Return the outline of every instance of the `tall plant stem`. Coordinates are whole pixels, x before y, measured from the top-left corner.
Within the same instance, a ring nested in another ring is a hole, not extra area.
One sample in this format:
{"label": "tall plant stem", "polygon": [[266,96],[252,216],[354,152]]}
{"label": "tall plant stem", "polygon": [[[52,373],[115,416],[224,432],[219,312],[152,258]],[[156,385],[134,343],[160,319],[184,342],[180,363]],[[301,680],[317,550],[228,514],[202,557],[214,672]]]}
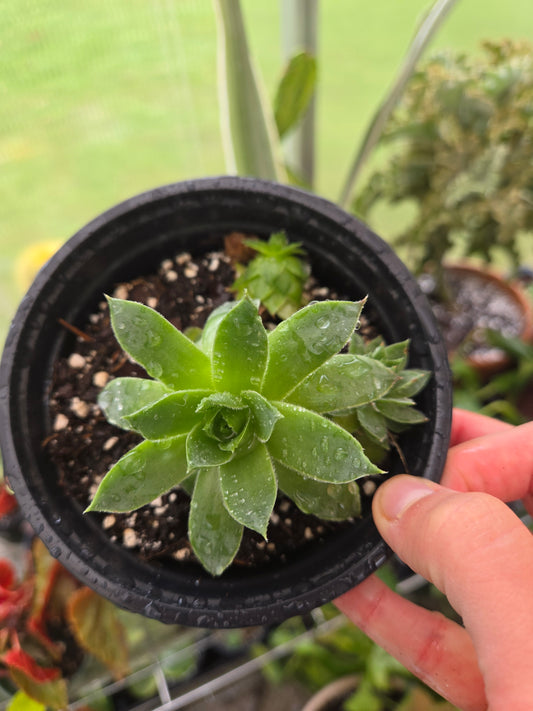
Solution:
{"label": "tall plant stem", "polygon": [[262,86],[249,49],[242,12],[239,0],[213,0],[217,23],[218,53],[218,80],[222,136],[228,172],[278,181],[285,179],[281,161],[281,152],[270,105],[264,97]]}
{"label": "tall plant stem", "polygon": [[349,204],[364,165],[378,142],[388,119],[400,99],[420,57],[452,8],[457,0],[436,0],[420,24],[408,49],[396,78],[391,87],[372,118],[361,145],[358,150],[352,163],[339,200],[340,205],[346,208]]}
{"label": "tall plant stem", "polygon": [[[299,51],[305,51],[316,57],[317,48],[318,0],[281,0],[282,49],[284,58],[288,61]],[[287,164],[309,187],[313,187],[314,179],[315,157],[315,101],[313,97],[299,124],[282,143]]]}

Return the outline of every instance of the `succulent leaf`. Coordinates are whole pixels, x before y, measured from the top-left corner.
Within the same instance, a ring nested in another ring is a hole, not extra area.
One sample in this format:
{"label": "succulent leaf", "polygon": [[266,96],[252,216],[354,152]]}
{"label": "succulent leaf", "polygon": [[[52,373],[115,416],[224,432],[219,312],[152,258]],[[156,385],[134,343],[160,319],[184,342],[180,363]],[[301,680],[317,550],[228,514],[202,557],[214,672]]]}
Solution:
{"label": "succulent leaf", "polygon": [[149,503],[181,482],[189,473],[185,453],[186,436],[167,439],[164,443],[144,441],[121,457],[106,475],[100,485],[87,511],[129,512]]}
{"label": "succulent leaf", "polygon": [[251,391],[245,391],[242,395],[243,401],[247,403],[251,410],[254,420],[254,432],[260,442],[267,442],[271,435],[276,422],[282,417],[281,413],[271,403],[258,393]]}
{"label": "succulent leaf", "polygon": [[375,357],[380,359],[388,366],[395,369],[398,372],[405,368],[408,358],[409,339],[404,341],[383,346],[382,352],[378,352]]}
{"label": "succulent leaf", "polygon": [[192,497],[189,518],[189,538],[192,548],[204,567],[213,575],[220,575],[233,560],[239,548],[244,527],[231,516],[224,505],[221,489],[219,471],[216,467],[199,470]]}
{"label": "succulent leaf", "polygon": [[379,444],[386,445],[388,437],[387,423],[384,415],[376,409],[375,404],[369,404],[356,409],[356,416],[361,426],[370,437]]}
{"label": "succulent leaf", "polygon": [[412,406],[416,403],[409,398],[383,398],[375,403],[375,407],[389,420],[402,424],[420,424],[428,420],[425,415]]}
{"label": "succulent leaf", "polygon": [[275,405],[284,417],[277,422],[267,446],[269,453],[275,460],[283,463],[304,476],[320,481],[338,483],[352,481],[360,477],[382,473],[365,455],[359,442],[344,429],[314,412],[283,402],[276,402]]}
{"label": "succulent leaf", "polygon": [[[265,536],[279,487],[305,512],[336,521],[359,514],[360,504],[356,478],[383,473],[369,458],[379,461],[389,445],[389,433],[426,420],[411,400],[427,382],[427,374],[418,370],[405,370],[408,342],[386,346],[380,337],[366,344],[355,332],[364,302],[332,301],[311,303],[267,333],[258,312],[258,305],[246,294],[239,302],[224,304],[212,313],[196,346],[162,317],[139,303],[109,299],[113,327],[120,344],[156,379],[120,378],[110,382],[101,393],[98,402],[111,422],[140,433],[146,440],[122,457],[106,475],[87,511],[131,511],[148,503],[178,484],[191,496],[189,532],[192,548],[205,569],[218,576],[230,564],[239,548],[244,526]],[[269,243],[257,249],[267,255],[270,250],[287,251],[286,259],[297,253],[298,245],[288,244],[284,235],[274,235]],[[285,280],[292,266],[276,278]],[[349,353],[340,352],[349,342]]]}
{"label": "succulent leaf", "polygon": [[378,361],[364,355],[338,354],[312,373],[286,397],[287,401],[319,413],[333,413],[368,404],[388,393],[397,379],[396,373]]}
{"label": "succulent leaf", "polygon": [[231,301],[227,301],[222,304],[212,311],[208,317],[204,326],[199,343],[200,347],[206,354],[211,355],[213,344],[217,329],[221,321],[230,310],[235,306],[235,302]]}
{"label": "succulent leaf", "polygon": [[[273,465],[265,445],[260,444],[243,456],[236,457],[226,464],[220,467],[220,480],[224,503],[229,513],[236,521],[266,537],[267,526],[276,500],[277,490],[277,482]],[[255,502],[253,507],[250,502]]]}
{"label": "succulent leaf", "polygon": [[321,482],[304,476],[277,461],[276,470],[279,487],[303,512],[315,515],[325,520],[342,520],[360,515],[361,510],[360,491],[358,486],[354,481],[342,484],[336,484]]}
{"label": "succulent leaf", "polygon": [[[268,241],[251,238],[243,241],[245,245],[252,248],[263,256],[276,258],[282,260],[290,256],[302,256],[306,254],[302,248],[300,242],[289,242],[284,231],[271,234]],[[289,265],[294,265],[294,262],[289,262]],[[295,271],[300,272],[299,268]]]}
{"label": "succulent leaf", "polygon": [[243,270],[239,277],[235,281],[232,288],[236,291],[239,299],[246,293],[252,297],[260,300],[270,314],[286,318],[296,312],[303,304],[303,289],[309,274],[309,269],[305,262],[298,257],[304,253],[299,243],[289,243],[284,232],[279,232],[271,235],[267,242],[255,239],[244,240],[245,245],[254,249],[259,253]]}
{"label": "succulent leaf", "polygon": [[171,393],[123,418],[124,422],[132,429],[140,433],[147,440],[159,440],[187,433],[200,421],[201,417],[197,410],[201,402],[209,395],[211,391],[201,390],[186,390]]}
{"label": "succulent leaf", "polygon": [[98,404],[109,422],[123,429],[132,429],[127,419],[129,415],[156,402],[169,394],[169,389],[158,381],[142,378],[126,377],[111,379],[100,393],[98,399]]}
{"label": "succulent leaf", "polygon": [[217,390],[239,393],[243,390],[254,389],[259,391],[268,355],[267,335],[256,306],[249,297],[245,297],[235,304],[223,317],[218,324],[214,338],[212,356],[211,355],[214,384]]}
{"label": "succulent leaf", "polygon": [[340,351],[348,341],[358,323],[364,302],[326,301],[308,305],[277,326],[268,336],[269,357],[263,383],[262,394],[269,399],[277,400],[283,398],[316,369]]}
{"label": "succulent leaf", "polygon": [[119,343],[126,352],[145,369],[149,375],[174,390],[211,387],[211,370],[209,358],[189,339],[156,311],[140,303],[107,297],[113,330]]}
{"label": "succulent leaf", "polygon": [[388,367],[393,368],[398,372],[406,367],[408,356],[409,340],[386,345],[382,338],[378,337],[366,343],[359,334],[353,334],[349,346],[348,352],[358,355],[368,355],[377,360],[383,363]]}
{"label": "succulent leaf", "polygon": [[401,372],[399,380],[394,388],[394,393],[402,397],[412,398],[425,388],[432,374],[427,371],[411,369],[409,370],[406,369]]}
{"label": "succulent leaf", "polygon": [[[216,467],[229,461],[233,455],[231,451],[220,447],[220,440],[213,436],[211,426],[210,431],[206,431],[206,426],[202,421],[191,430],[187,436],[186,456],[189,470],[199,468]],[[219,417],[223,420],[223,414]],[[212,417],[217,416],[214,412]],[[207,425],[211,425],[210,421]]]}

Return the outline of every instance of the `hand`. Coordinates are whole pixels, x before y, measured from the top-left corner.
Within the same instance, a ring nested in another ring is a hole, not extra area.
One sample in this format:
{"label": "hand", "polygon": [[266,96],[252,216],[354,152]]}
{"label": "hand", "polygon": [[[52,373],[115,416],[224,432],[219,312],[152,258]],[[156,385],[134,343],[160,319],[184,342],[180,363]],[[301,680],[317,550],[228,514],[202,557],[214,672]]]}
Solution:
{"label": "hand", "polygon": [[421,608],[393,592],[374,575],[336,601],[337,606],[361,629],[441,695],[464,711],[525,711],[533,707],[533,539],[528,529],[504,502],[522,499],[529,512],[533,514],[533,422],[517,427],[467,412],[455,410],[451,442],[441,486],[429,481],[404,475],[392,478],[377,490],[373,504],[374,519],[382,536],[403,561],[442,591],[463,620],[464,628],[440,614]]}

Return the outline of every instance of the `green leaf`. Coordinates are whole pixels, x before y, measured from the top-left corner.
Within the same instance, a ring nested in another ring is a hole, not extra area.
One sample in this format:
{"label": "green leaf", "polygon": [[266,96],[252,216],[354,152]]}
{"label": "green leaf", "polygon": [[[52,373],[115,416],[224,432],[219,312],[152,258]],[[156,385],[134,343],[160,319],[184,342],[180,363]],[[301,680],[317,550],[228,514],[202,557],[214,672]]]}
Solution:
{"label": "green leaf", "polygon": [[227,449],[222,449],[219,442],[216,440],[205,431],[203,423],[199,423],[190,432],[187,436],[186,454],[189,470],[204,467],[215,467],[228,462],[233,457],[233,452]]}
{"label": "green leaf", "polygon": [[264,397],[253,391],[246,391],[242,393],[242,398],[250,407],[254,421],[254,433],[261,442],[266,442],[270,437],[276,423],[282,416],[280,412],[267,400]]}
{"label": "green leaf", "polygon": [[318,414],[284,402],[274,403],[284,417],[277,422],[267,445],[270,455],[277,461],[295,470],[302,475],[320,481],[335,483],[345,483],[363,476],[378,474],[382,471],[371,463],[365,455],[358,441],[342,428]]}
{"label": "green leaf", "polygon": [[270,517],[276,500],[277,490],[277,484],[273,466],[267,450],[264,444],[258,443],[249,453],[243,456],[236,457],[230,462],[220,467],[220,478],[223,498],[227,510],[236,521],[266,537],[266,532]]}
{"label": "green leaf", "polygon": [[364,302],[326,301],[309,304],[278,325],[268,336],[269,357],[263,385],[262,393],[269,399],[281,399],[311,373],[341,350],[352,334],[358,322]]}
{"label": "green leaf", "polygon": [[[26,696],[43,705],[47,708],[57,710],[66,709],[68,704],[68,694],[66,681],[63,679],[58,679],[53,681],[39,682],[34,680],[19,669],[11,669],[10,674],[18,688],[22,690]],[[33,711],[34,706],[29,706]]]}
{"label": "green leaf", "polygon": [[385,416],[376,410],[374,405],[370,404],[357,409],[356,414],[358,420],[361,426],[369,436],[381,445],[386,445],[388,438],[388,434]]}
{"label": "green leaf", "polygon": [[407,362],[409,345],[410,341],[408,339],[404,341],[395,343],[382,347],[382,351],[378,356],[387,366],[392,367],[398,372],[404,368]]}
{"label": "green leaf", "polygon": [[279,488],[305,513],[312,514],[327,520],[342,520],[352,517],[359,516],[361,511],[359,486],[354,482],[339,484],[327,483],[304,477],[294,470],[276,461],[275,467]]}
{"label": "green leaf", "polygon": [[184,435],[159,442],[144,441],[128,452],[111,468],[102,481],[91,504],[85,511],[129,512],[149,503],[178,484],[188,476],[188,471],[185,450],[186,437]]}
{"label": "green leaf", "polygon": [[[289,242],[285,232],[279,231],[272,233],[267,241],[254,238],[244,239],[243,242],[246,246],[250,247],[264,256],[271,257],[275,257],[284,262],[288,257],[305,255],[305,251],[302,247],[302,242]],[[296,274],[299,274],[301,269],[299,260],[297,260]]]}
{"label": "green leaf", "polygon": [[251,414],[248,408],[244,408],[240,410],[222,410],[213,413],[204,426],[204,431],[216,441],[221,450],[234,453],[242,447],[247,446],[253,435],[253,426]]}
{"label": "green leaf", "polygon": [[123,429],[129,430],[133,428],[126,418],[134,412],[159,400],[168,394],[169,390],[160,381],[131,377],[122,377],[111,380],[103,389],[98,396],[98,404],[109,422]]}
{"label": "green leaf", "polygon": [[349,353],[360,355],[370,355],[376,358],[376,354],[381,354],[381,359],[383,359],[383,355],[385,351],[386,345],[382,336],[377,336],[369,340],[365,340],[360,334],[354,333],[351,338],[348,350]]}
{"label": "green leaf", "polygon": [[203,329],[200,342],[200,346],[205,353],[211,355],[213,344],[217,329],[221,321],[231,309],[235,306],[235,302],[231,301],[227,301],[212,311],[207,319]]}
{"label": "green leaf", "polygon": [[242,536],[243,526],[233,519],[224,506],[220,484],[218,467],[199,470],[191,502],[189,518],[189,540],[196,555],[204,567],[213,575],[219,576],[233,560],[239,548]]}
{"label": "green leaf", "polygon": [[[248,446],[254,434],[255,424],[253,413],[247,401],[241,396],[237,396],[227,392],[215,392],[203,400],[197,410],[202,416],[202,429],[206,436],[215,443],[218,448],[224,452],[234,453],[239,449]],[[212,448],[211,443],[206,442],[205,446]],[[199,437],[199,446],[204,447]],[[207,456],[216,457],[216,452]],[[212,461],[216,465],[222,462]],[[207,462],[200,466],[208,466]],[[200,456],[204,456],[200,451]]]}
{"label": "green leaf", "polygon": [[364,355],[338,354],[316,370],[285,397],[287,401],[320,413],[330,413],[341,412],[354,407],[360,407],[376,400],[390,391],[398,377],[395,372],[378,361]]}
{"label": "green leaf", "polygon": [[191,498],[193,493],[195,484],[196,482],[197,474],[195,471],[180,482],[180,488],[183,489]]}
{"label": "green leaf", "polygon": [[245,297],[240,301],[221,319],[215,335],[211,357],[214,383],[217,390],[235,393],[250,389],[258,390],[260,388],[268,354],[267,334],[260,317],[257,308],[249,298]]}
{"label": "green leaf", "polygon": [[299,243],[289,243],[284,232],[273,233],[267,242],[256,240],[245,240],[245,244],[257,250],[259,254],[251,260],[243,272],[235,281],[232,286],[239,296],[247,294],[257,300],[273,315],[277,315],[284,320],[297,311],[303,304],[302,294],[305,283],[309,275],[309,267],[298,255],[302,253]]}
{"label": "green leaf", "polygon": [[124,418],[131,428],[140,433],[145,439],[152,440],[164,439],[189,432],[201,419],[201,415],[197,411],[199,405],[211,392],[206,390],[186,390],[169,394],[156,402],[141,409]]}
{"label": "green leaf", "polygon": [[243,410],[246,406],[241,397],[228,392],[212,392],[202,401],[198,407],[198,413],[208,413],[211,411],[217,411],[223,408],[230,410]]}
{"label": "green leaf", "polygon": [[423,423],[427,421],[427,417],[421,412],[411,406],[415,403],[408,398],[403,398],[389,399],[385,398],[375,403],[375,407],[388,419],[398,423],[410,425]]}
{"label": "green leaf", "polygon": [[303,115],[314,93],[316,82],[316,59],[310,54],[305,51],[292,57],[285,71],[278,88],[274,102],[274,114],[279,136],[283,137],[290,129],[294,127]]}
{"label": "green leaf", "polygon": [[227,172],[284,182],[284,172],[281,166],[281,151],[270,104],[266,96],[249,47],[240,3],[236,0],[215,0],[218,55],[217,62],[222,134],[225,152]]}
{"label": "green leaf", "polygon": [[119,343],[126,352],[145,369],[149,375],[175,390],[212,387],[211,381],[210,362],[208,356],[204,353],[159,313],[140,303],[107,297],[109,305],[113,330]]}
{"label": "green leaf", "polygon": [[412,370],[405,370],[400,373],[400,379],[395,385],[392,392],[395,396],[411,398],[420,392],[427,384],[432,374],[428,371],[411,369]]}

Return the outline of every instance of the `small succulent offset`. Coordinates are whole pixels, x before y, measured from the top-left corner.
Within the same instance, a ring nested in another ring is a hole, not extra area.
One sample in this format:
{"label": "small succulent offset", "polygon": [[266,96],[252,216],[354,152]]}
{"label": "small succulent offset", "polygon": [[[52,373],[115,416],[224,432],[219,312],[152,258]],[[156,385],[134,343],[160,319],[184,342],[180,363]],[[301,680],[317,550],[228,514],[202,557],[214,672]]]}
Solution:
{"label": "small succulent offset", "polygon": [[405,365],[404,355],[376,345],[372,354],[359,345],[356,352],[340,352],[354,336],[364,302],[328,301],[311,303],[280,323],[273,331],[265,330],[256,303],[248,296],[220,307],[209,316],[199,341],[195,344],[155,311],[140,303],[108,298],[113,329],[121,346],[152,378],[115,378],[100,393],[99,404],[111,423],[138,433],[145,439],[120,459],[103,479],[87,511],[127,512],[139,508],[179,484],[191,495],[189,518],[189,540],[196,555],[206,570],[219,576],[236,556],[245,526],[265,536],[279,488],[302,510],[324,519],[341,520],[360,514],[359,489],[355,479],[381,473],[343,423],[357,412],[358,424],[381,442],[381,422],[391,415],[413,409],[414,380],[420,383],[419,371],[399,371],[399,358]]}
{"label": "small succulent offset", "polygon": [[303,290],[310,271],[307,264],[300,258],[304,253],[299,242],[289,243],[284,232],[272,233],[268,241],[256,239],[244,239],[243,244],[253,249],[258,253],[241,272],[232,287],[240,299],[246,292],[252,299],[258,299],[271,315],[278,316],[283,319],[287,318],[303,306]]}

